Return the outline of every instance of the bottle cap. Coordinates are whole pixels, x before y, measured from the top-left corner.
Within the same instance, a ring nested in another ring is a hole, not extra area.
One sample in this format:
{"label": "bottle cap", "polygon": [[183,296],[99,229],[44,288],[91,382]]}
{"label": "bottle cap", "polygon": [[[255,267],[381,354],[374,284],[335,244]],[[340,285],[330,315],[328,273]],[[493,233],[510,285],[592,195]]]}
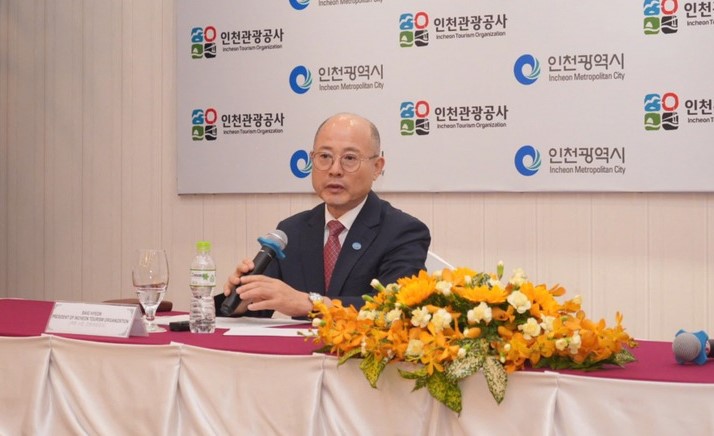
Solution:
{"label": "bottle cap", "polygon": [[197,241],[196,246],[197,250],[201,252],[206,252],[210,251],[211,247],[211,243],[208,241]]}

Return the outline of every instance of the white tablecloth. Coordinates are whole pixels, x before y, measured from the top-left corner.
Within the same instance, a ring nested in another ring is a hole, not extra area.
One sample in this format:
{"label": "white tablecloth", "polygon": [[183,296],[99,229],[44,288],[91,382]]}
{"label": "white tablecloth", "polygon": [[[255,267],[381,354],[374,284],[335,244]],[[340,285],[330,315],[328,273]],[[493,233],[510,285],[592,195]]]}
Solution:
{"label": "white tablecloth", "polygon": [[476,375],[462,383],[464,409],[460,416],[433,400],[425,389],[412,392],[413,382],[401,379],[394,366],[387,367],[376,390],[369,386],[354,360],[338,367],[335,358],[317,354],[310,356],[277,356],[218,351],[177,344],[161,346],[109,344],[47,336],[23,338],[0,337],[0,435],[209,435],[244,434],[253,435],[585,435],[714,435],[714,384],[660,383],[563,375],[553,372],[522,372],[510,375],[505,401],[498,406],[492,398],[481,375]]}

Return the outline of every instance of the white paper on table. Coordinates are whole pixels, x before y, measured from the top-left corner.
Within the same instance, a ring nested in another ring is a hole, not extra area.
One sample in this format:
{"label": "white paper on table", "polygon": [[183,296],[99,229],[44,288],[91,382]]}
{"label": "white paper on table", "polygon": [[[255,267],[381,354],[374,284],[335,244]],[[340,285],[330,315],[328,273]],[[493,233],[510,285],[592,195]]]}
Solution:
{"label": "white paper on table", "polygon": [[158,314],[156,314],[155,319],[157,324],[164,325],[169,325],[170,322],[180,322],[189,320],[189,314],[180,315],[166,316],[161,316]]}
{"label": "white paper on table", "polygon": [[242,327],[237,327],[229,329],[224,335],[233,336],[241,336],[284,337],[297,337],[300,335],[311,335],[310,329],[281,328],[263,327],[252,327],[244,326]]}
{"label": "white paper on table", "polygon": [[[243,317],[234,318],[228,317],[216,317],[216,328],[232,329],[254,327],[274,327],[306,324],[310,321],[302,320],[294,320],[290,318],[283,318],[279,319],[271,318]],[[157,323],[163,325],[167,325],[171,322],[189,321],[189,314],[165,316],[156,316]]]}

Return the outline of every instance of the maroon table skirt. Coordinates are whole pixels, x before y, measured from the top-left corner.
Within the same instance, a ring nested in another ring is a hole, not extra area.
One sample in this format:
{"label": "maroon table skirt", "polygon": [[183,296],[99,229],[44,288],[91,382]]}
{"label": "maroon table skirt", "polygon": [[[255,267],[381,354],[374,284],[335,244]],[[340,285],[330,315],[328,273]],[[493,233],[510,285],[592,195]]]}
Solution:
{"label": "maroon table skirt", "polygon": [[[319,344],[305,338],[275,337],[227,336],[223,334],[227,329],[217,329],[214,334],[193,334],[189,332],[177,332],[169,331],[158,333],[153,333],[145,337],[116,338],[82,335],[65,334],[57,335],[62,337],[112,343],[159,345],[169,344],[173,342],[219,350],[244,352],[249,353],[287,355],[308,355],[319,348]],[[45,301],[14,299],[0,299],[0,336],[39,336],[45,331],[54,303],[50,301]],[[176,315],[180,313],[170,312],[166,314]]]}
{"label": "maroon table skirt", "polygon": [[[147,337],[113,338],[79,335],[60,335],[66,337],[78,339],[114,343],[143,344],[151,345],[168,344],[173,342],[219,350],[263,354],[286,355],[309,355],[319,348],[319,344],[305,338],[275,337],[224,336],[225,329],[217,329],[214,334],[193,334],[189,332],[168,332],[151,334]],[[673,355],[671,342],[639,341],[639,346],[632,350],[637,360],[624,368],[614,367],[607,367],[601,370],[588,372],[569,370],[557,370],[562,374],[630,380],[699,383],[714,383],[714,359],[703,365],[681,365],[676,363]],[[37,336],[44,333],[54,302],[45,301],[14,299],[0,299],[0,336]]]}

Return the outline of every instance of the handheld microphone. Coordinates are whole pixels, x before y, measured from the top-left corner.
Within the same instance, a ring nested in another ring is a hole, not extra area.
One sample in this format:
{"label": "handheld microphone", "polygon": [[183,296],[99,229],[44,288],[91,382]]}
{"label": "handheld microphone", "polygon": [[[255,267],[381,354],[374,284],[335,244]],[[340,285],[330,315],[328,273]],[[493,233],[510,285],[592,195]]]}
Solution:
{"label": "handheld microphone", "polygon": [[712,352],[712,344],[714,341],[710,340],[708,336],[704,331],[690,332],[683,330],[679,330],[674,339],[672,346],[675,359],[679,364],[684,364],[692,362],[701,365],[707,362],[707,359],[714,356]]}
{"label": "handheld microphone", "polygon": [[[262,237],[257,238],[262,247],[253,260],[255,266],[253,270],[245,275],[255,275],[262,274],[275,256],[281,259],[285,258],[283,251],[287,245],[288,241],[287,235],[282,230],[275,230]],[[221,305],[220,311],[223,316],[231,316],[240,303],[240,299],[238,294],[234,288]]]}

